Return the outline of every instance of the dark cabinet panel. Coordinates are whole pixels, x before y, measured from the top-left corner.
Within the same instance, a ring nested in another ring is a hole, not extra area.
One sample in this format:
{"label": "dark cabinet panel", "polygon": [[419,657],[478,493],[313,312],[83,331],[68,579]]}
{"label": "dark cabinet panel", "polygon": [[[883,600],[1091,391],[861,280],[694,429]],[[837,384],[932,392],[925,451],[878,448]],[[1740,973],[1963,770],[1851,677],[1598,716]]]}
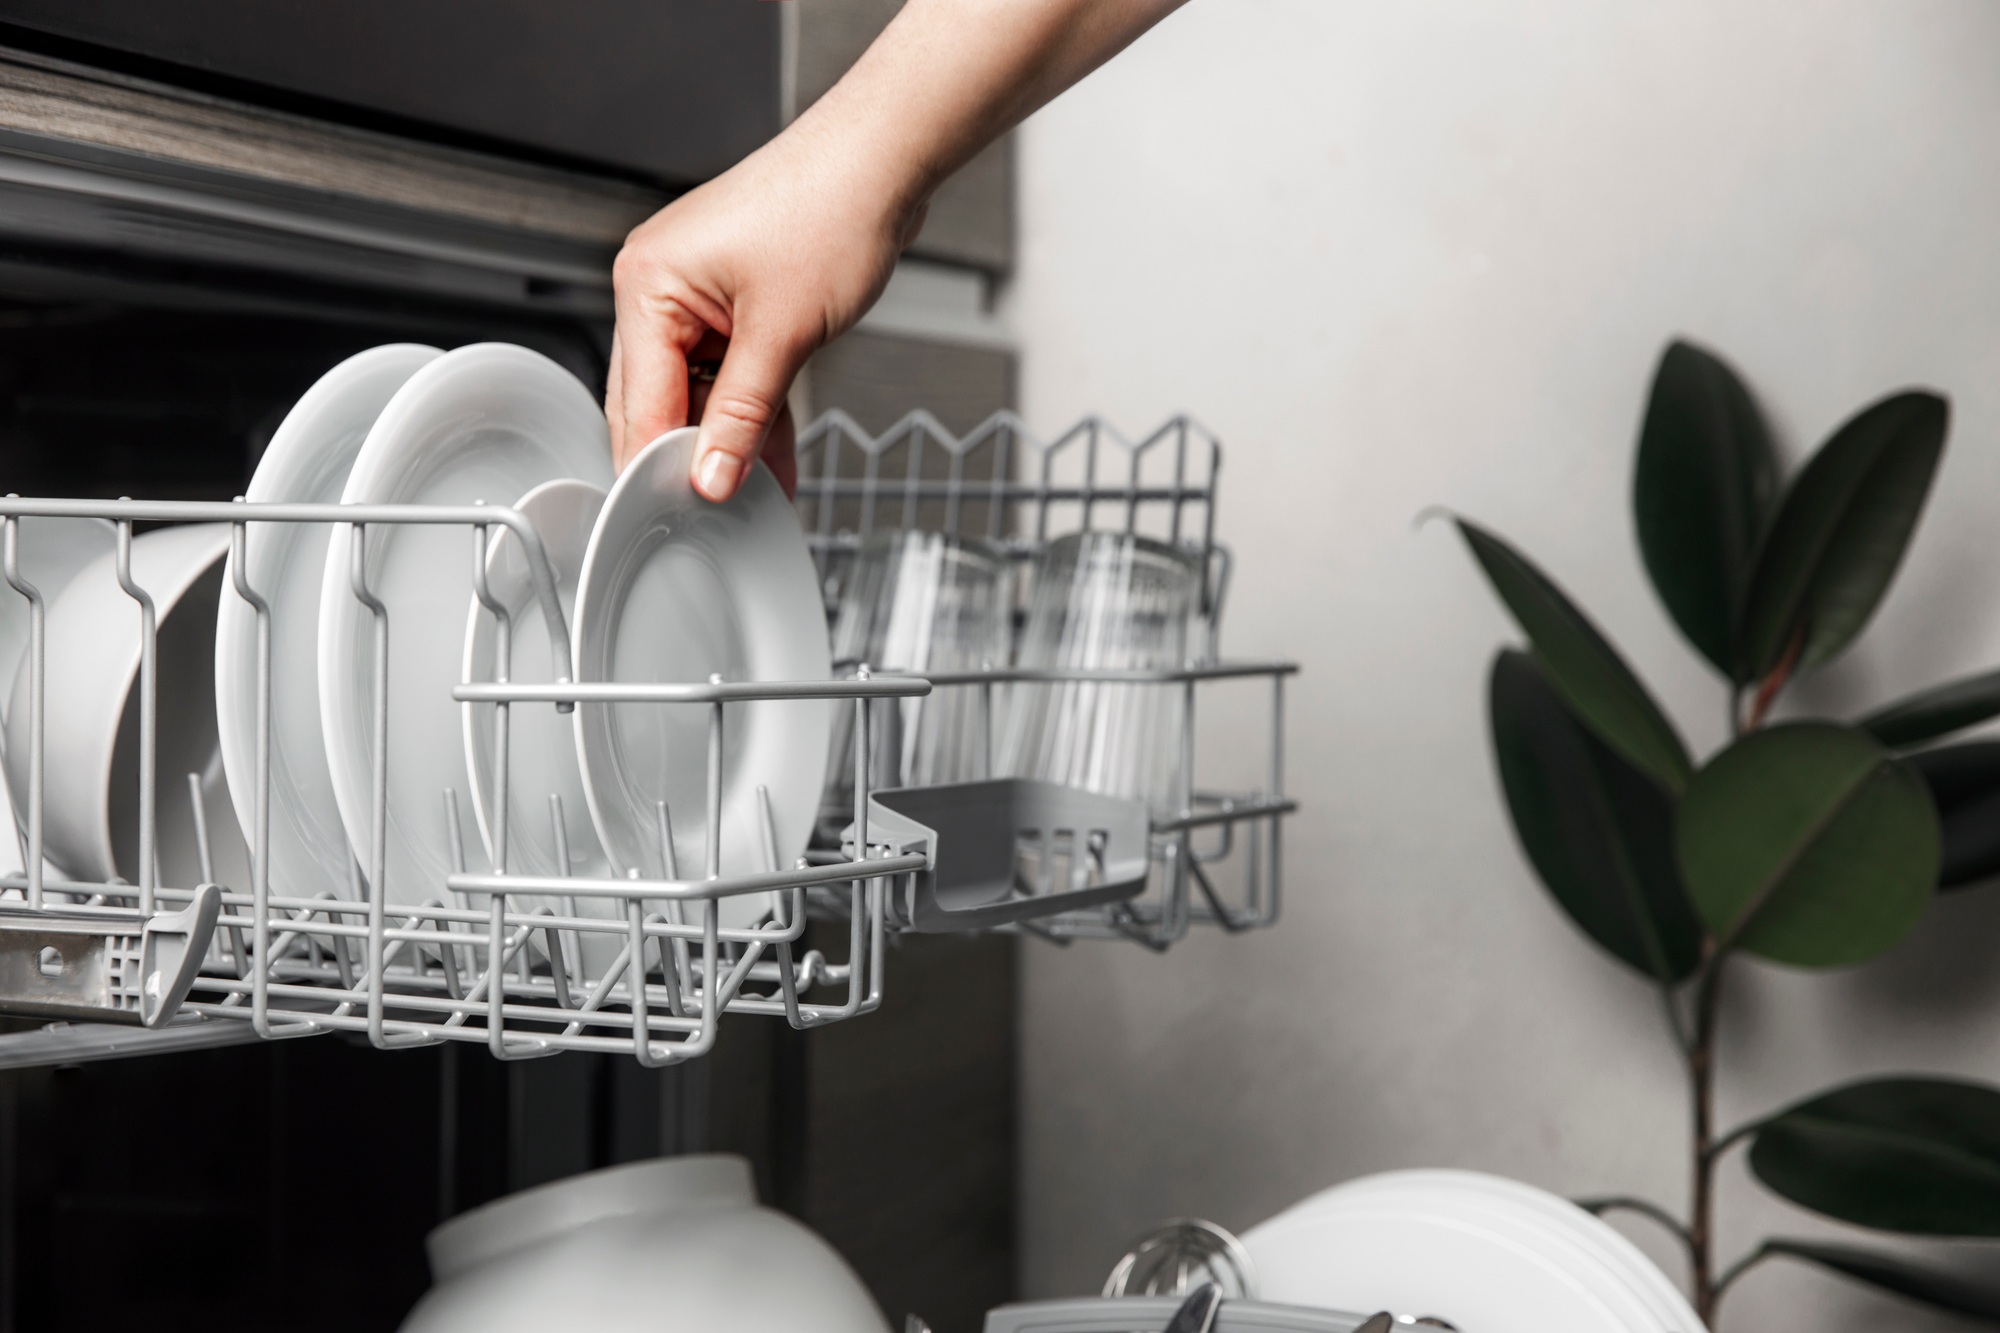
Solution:
{"label": "dark cabinet panel", "polygon": [[699,182],[725,169],[776,132],[781,117],[781,6],[729,0],[272,0],[0,0],[0,23],[230,81],[416,122],[674,182]]}

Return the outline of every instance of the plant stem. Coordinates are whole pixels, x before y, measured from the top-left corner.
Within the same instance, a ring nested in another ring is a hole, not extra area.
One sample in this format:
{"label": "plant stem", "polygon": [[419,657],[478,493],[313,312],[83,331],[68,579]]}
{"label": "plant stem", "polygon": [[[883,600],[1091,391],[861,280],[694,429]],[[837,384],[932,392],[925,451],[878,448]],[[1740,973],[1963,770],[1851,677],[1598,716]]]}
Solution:
{"label": "plant stem", "polygon": [[1690,1238],[1687,1228],[1667,1210],[1647,1200],[1633,1196],[1616,1195],[1592,1197],[1574,1200],[1578,1207],[1599,1216],[1612,1211],[1626,1211],[1645,1216],[1667,1231],[1684,1247],[1690,1247]]}
{"label": "plant stem", "polygon": [[1789,681],[1799,662],[1805,642],[1805,626],[1802,622],[1794,632],[1778,664],[1760,684],[1753,698],[1748,718],[1742,730],[1753,731],[1760,729],[1770,708]]}
{"label": "plant stem", "polygon": [[1714,1122],[1714,1053],[1723,957],[1718,951],[1713,936],[1704,938],[1702,964],[1696,980],[1693,1039],[1687,1051],[1692,1113],[1692,1184],[1688,1231],[1693,1305],[1705,1324],[1712,1320],[1719,1291],[1713,1269],[1713,1188],[1716,1157]]}

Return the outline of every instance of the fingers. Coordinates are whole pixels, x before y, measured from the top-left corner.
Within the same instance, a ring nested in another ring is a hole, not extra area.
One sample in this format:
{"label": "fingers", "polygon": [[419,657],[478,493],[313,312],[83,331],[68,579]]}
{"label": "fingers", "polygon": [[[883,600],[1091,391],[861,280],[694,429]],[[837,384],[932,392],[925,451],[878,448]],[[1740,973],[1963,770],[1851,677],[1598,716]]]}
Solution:
{"label": "fingers", "polygon": [[619,335],[615,326],[610,350],[605,399],[605,411],[614,465],[614,472],[621,471],[627,455],[624,449],[624,428],[621,367],[622,355]]}
{"label": "fingers", "polygon": [[726,334],[727,312],[715,309],[673,271],[649,256],[644,246],[627,245],[613,265],[615,302],[614,365],[607,382],[607,407],[612,383],[616,383],[618,410],[610,421],[615,465],[620,469],[658,435],[688,423],[687,360],[690,352],[719,329]]}
{"label": "fingers", "polygon": [[797,488],[796,429],[795,420],[788,401],[782,408],[765,441],[762,456],[789,499],[795,499]]}
{"label": "fingers", "polygon": [[718,502],[731,497],[784,414],[791,382],[805,360],[806,348],[780,339],[762,336],[753,324],[745,320],[732,339],[704,408],[693,466],[693,485],[707,499]]}
{"label": "fingers", "polygon": [[618,371],[621,410],[613,458],[619,470],[656,436],[687,423],[687,372],[683,343],[668,320],[646,312],[630,318],[621,310],[618,317],[620,352]]}
{"label": "fingers", "polygon": [[[797,474],[795,418],[788,400],[781,409],[764,443],[761,456],[788,497],[796,499]],[[695,379],[690,382],[690,423],[701,424],[713,385],[708,380]]]}

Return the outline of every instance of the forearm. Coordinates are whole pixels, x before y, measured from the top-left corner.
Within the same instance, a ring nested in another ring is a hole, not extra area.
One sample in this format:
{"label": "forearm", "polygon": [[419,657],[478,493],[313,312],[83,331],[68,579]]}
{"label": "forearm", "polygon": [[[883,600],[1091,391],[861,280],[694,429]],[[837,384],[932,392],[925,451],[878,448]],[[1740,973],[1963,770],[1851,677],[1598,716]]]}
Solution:
{"label": "forearm", "polygon": [[984,147],[1128,45],[1184,0],[910,0],[852,69],[797,122],[792,131],[800,140],[862,159],[851,163],[875,177],[867,183],[900,216],[919,209],[938,185]]}
{"label": "forearm", "polygon": [[613,269],[618,316],[606,396],[615,458],[621,465],[657,435],[690,419],[689,359],[722,353],[701,417],[702,434],[694,466],[697,487],[713,501],[729,497],[768,439],[778,441],[767,453],[781,478],[790,474],[790,435],[782,424],[788,387],[810,353],[853,325],[883,290],[933,191],[976,152],[1128,44],[1181,0],[910,0],[853,69],[796,122],[728,172],[680,198],[630,233]]}

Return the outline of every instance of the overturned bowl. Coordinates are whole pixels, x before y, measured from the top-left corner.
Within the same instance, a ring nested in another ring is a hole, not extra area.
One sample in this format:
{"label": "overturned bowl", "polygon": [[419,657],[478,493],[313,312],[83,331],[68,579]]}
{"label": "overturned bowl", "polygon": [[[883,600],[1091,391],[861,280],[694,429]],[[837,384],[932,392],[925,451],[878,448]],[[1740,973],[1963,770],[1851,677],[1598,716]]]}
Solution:
{"label": "overturned bowl", "polygon": [[[141,607],[118,583],[115,551],[107,551],[74,575],[46,610],[44,819],[45,857],[74,879],[140,881]],[[232,888],[248,888],[248,855],[223,775],[215,716],[214,663],[215,625],[231,531],[226,523],[162,528],[131,539],[130,576],[155,605],[157,675],[155,838],[159,883],[188,889],[209,878]],[[21,828],[26,829],[30,782],[31,665],[24,660],[15,677],[6,723],[5,775]],[[208,837],[209,863],[204,874],[198,829]]]}
{"label": "overturned bowl", "polygon": [[457,1217],[432,1231],[427,1246],[436,1284],[402,1325],[402,1333],[548,1333],[552,1330],[588,1329],[595,1333],[649,1333],[727,1328],[735,1333],[888,1333],[884,1319],[856,1275],[826,1242],[798,1222],[756,1204],[747,1161],[731,1155],[694,1155],[648,1161],[601,1170],[518,1193]]}

